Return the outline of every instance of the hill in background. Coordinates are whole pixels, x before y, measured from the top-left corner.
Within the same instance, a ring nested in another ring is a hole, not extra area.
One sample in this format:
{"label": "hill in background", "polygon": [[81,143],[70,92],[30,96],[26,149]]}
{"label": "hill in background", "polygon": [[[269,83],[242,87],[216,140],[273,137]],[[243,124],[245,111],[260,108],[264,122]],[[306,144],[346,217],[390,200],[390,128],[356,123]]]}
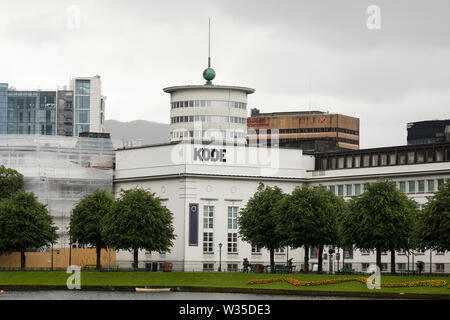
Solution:
{"label": "hill in background", "polygon": [[111,134],[111,138],[116,141],[115,145],[120,146],[119,140],[122,145],[131,145],[129,144],[137,145],[141,144],[144,145],[165,143],[169,143],[169,124],[160,123],[143,120],[137,120],[129,122],[122,122],[115,120],[105,120],[105,131]]}

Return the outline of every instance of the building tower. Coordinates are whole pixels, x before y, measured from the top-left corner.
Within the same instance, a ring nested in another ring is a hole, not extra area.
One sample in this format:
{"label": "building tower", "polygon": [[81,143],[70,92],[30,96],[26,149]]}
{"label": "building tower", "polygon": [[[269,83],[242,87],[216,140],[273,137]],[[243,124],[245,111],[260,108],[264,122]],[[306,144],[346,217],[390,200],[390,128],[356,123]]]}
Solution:
{"label": "building tower", "polygon": [[247,95],[253,93],[255,90],[251,88],[235,86],[215,85],[212,82],[216,75],[215,70],[211,67],[210,44],[210,38],[209,36],[208,57],[208,66],[203,73],[203,77],[207,82],[203,85],[188,85],[169,87],[163,89],[165,93],[170,93],[171,97],[171,110],[170,141],[192,140],[211,141],[223,141],[228,143],[245,144],[246,142],[247,122]]}

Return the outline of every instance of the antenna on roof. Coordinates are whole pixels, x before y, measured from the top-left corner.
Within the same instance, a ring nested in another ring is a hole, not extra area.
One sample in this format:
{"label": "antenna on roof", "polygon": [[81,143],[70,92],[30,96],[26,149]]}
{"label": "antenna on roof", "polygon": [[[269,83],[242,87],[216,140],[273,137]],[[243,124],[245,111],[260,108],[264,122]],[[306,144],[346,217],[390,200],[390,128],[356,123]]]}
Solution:
{"label": "antenna on roof", "polygon": [[215,73],[214,69],[211,68],[211,64],[210,47],[210,19],[209,17],[209,21],[208,40],[208,68],[204,70],[203,75],[203,76],[206,81],[206,85],[212,85],[212,81],[215,77],[216,73]]}

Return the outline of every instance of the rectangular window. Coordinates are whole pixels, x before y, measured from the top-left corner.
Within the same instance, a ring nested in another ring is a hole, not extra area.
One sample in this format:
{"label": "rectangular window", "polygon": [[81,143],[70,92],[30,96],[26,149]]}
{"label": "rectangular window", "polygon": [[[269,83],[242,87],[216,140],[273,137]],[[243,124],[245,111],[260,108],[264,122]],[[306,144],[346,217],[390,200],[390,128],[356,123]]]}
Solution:
{"label": "rectangular window", "polygon": [[238,270],[238,264],[227,264],[227,271],[230,272],[237,272]]}
{"label": "rectangular window", "polygon": [[214,264],[212,263],[204,263],[203,266],[203,272],[213,272],[214,270]]}
{"label": "rectangular window", "polygon": [[415,152],[409,152],[407,153],[408,157],[408,164],[414,164],[415,162]]}
{"label": "rectangular window", "polygon": [[347,160],[346,163],[347,161],[346,166],[348,168],[352,168],[352,157],[347,157],[346,160]]}
{"label": "rectangular window", "polygon": [[341,198],[344,194],[344,186],[342,185],[338,185],[338,196],[341,196]]}
{"label": "rectangular window", "polygon": [[408,192],[411,193],[415,193],[415,181],[408,181],[409,189],[408,187]]}
{"label": "rectangular window", "polygon": [[427,181],[428,187],[428,192],[434,192],[434,180],[429,180]]}
{"label": "rectangular window", "polygon": [[378,155],[372,155],[372,166],[378,166],[378,157],[379,159]]}
{"label": "rectangular window", "polygon": [[335,194],[335,186],[333,185],[331,186],[329,186],[330,191],[334,194]]}
{"label": "rectangular window", "polygon": [[365,183],[363,184],[364,192],[368,190],[367,189],[369,184],[367,183]]}
{"label": "rectangular window", "polygon": [[355,156],[354,159],[354,166],[355,168],[359,168],[360,166],[360,158],[361,160],[360,156]]}
{"label": "rectangular window", "polygon": [[274,250],[275,254],[285,254],[285,248],[279,248]]}
{"label": "rectangular window", "polygon": [[363,165],[364,167],[368,167],[370,164],[370,156],[368,155],[364,155],[363,158]]}
{"label": "rectangular window", "polygon": [[381,271],[387,271],[387,263],[381,263]]}
{"label": "rectangular window", "polygon": [[203,218],[204,226],[203,224],[204,229],[213,229],[214,225],[214,206],[204,206],[203,214]]}
{"label": "rectangular window", "polygon": [[445,267],[443,263],[438,263],[434,266],[436,266],[436,272],[443,272],[445,271]]}
{"label": "rectangular window", "polygon": [[261,248],[257,246],[252,246],[251,249],[251,253],[254,254],[261,254]]}
{"label": "rectangular window", "polygon": [[361,191],[361,186],[360,184],[356,184],[354,185],[355,191],[355,195],[360,195]]}
{"label": "rectangular window", "polygon": [[352,268],[352,263],[344,263],[343,268],[344,269],[346,269],[351,270]]}
{"label": "rectangular window", "polygon": [[425,162],[425,153],[424,151],[421,151],[417,152],[417,161],[418,163],[422,163]]}
{"label": "rectangular window", "polygon": [[399,187],[400,191],[404,192],[405,194],[406,192],[406,182],[404,181],[400,181],[399,183]]}
{"label": "rectangular window", "polygon": [[203,252],[206,253],[213,253],[213,232],[204,232],[203,235]]}
{"label": "rectangular window", "polygon": [[346,185],[346,195],[348,196],[352,196],[352,185],[350,184],[348,185]]}
{"label": "rectangular window", "polygon": [[438,188],[443,184],[444,184],[444,180],[443,179],[439,179],[437,180]]}
{"label": "rectangular window", "polygon": [[382,166],[386,166],[387,164],[387,154],[381,154],[380,157],[380,165]]}
{"label": "rectangular window", "polygon": [[368,263],[363,263],[361,264],[362,268],[362,271],[367,271],[368,268],[370,264]]}
{"label": "rectangular window", "polygon": [[234,207],[229,206],[231,207],[228,207],[228,229],[237,229],[237,217],[238,207],[232,206]]}
{"label": "rectangular window", "polygon": [[406,164],[406,155],[405,153],[401,153],[399,156],[399,164]]}
{"label": "rectangular window", "polygon": [[425,181],[423,180],[418,180],[418,192],[421,193],[425,192]]}
{"label": "rectangular window", "polygon": [[338,168],[344,168],[344,159],[343,157],[339,157],[338,160]]}
{"label": "rectangular window", "polygon": [[76,96],[75,101],[76,108],[81,109],[89,109],[90,107],[90,96]]}
{"label": "rectangular window", "polygon": [[310,258],[315,259],[316,259],[318,255],[318,251],[317,247],[313,247],[315,246],[311,247],[310,248]]}
{"label": "rectangular window", "polygon": [[395,165],[396,163],[396,155],[395,153],[391,153],[389,156],[389,164],[391,165]]}
{"label": "rectangular window", "polygon": [[90,112],[89,110],[77,110],[76,113],[76,123],[88,123],[90,122],[89,118]]}
{"label": "rectangular window", "polygon": [[438,149],[440,150],[436,150],[436,161],[438,161],[439,162],[444,160],[444,154],[443,149]]}
{"label": "rectangular window", "polygon": [[397,268],[399,271],[403,271],[406,270],[406,264],[404,263],[397,263]]}
{"label": "rectangular window", "polygon": [[228,233],[228,253],[237,253],[237,233]]}
{"label": "rectangular window", "polygon": [[90,93],[90,80],[76,80],[76,91],[75,89],[76,94],[89,95]]}
{"label": "rectangular window", "polygon": [[353,259],[353,248],[351,247],[346,247],[348,248],[344,248],[344,258],[347,259]]}

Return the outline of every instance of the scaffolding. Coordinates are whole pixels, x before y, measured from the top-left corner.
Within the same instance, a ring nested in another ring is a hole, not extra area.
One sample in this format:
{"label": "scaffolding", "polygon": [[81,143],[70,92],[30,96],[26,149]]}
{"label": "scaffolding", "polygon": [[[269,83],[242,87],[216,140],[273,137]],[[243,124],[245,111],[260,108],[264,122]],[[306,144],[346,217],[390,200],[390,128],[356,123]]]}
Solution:
{"label": "scaffolding", "polygon": [[24,187],[26,192],[33,192],[41,203],[46,204],[55,224],[58,228],[59,239],[54,248],[69,248],[70,240],[68,232],[72,209],[85,195],[98,188],[104,189],[112,193],[113,181],[113,168],[115,160],[115,153],[111,139],[105,138],[71,137],[34,135],[0,135],[0,165],[14,169],[24,175]]}

